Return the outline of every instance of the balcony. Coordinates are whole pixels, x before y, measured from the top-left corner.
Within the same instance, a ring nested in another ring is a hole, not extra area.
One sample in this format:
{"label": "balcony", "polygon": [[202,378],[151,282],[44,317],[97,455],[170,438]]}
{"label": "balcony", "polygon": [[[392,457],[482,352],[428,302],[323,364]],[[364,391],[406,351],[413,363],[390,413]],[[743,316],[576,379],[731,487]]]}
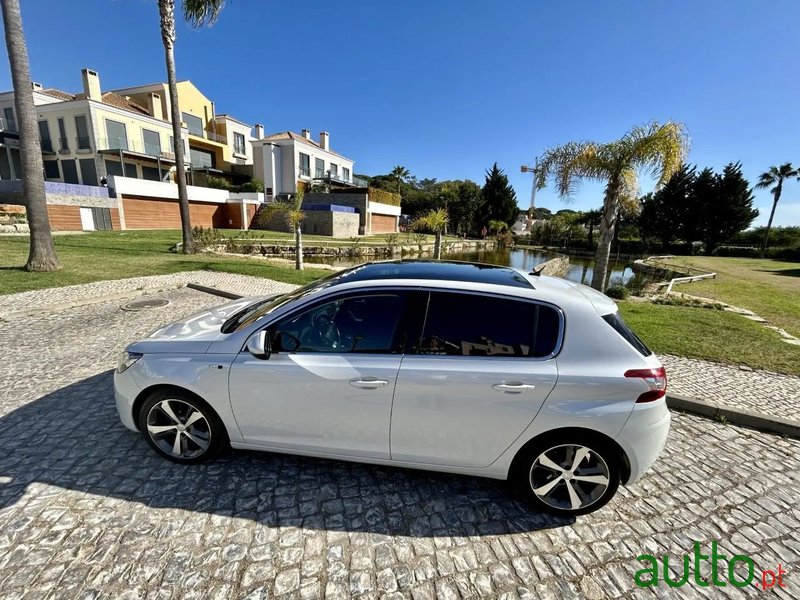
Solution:
{"label": "balcony", "polygon": [[153,160],[162,160],[174,162],[174,154],[170,152],[161,151],[159,147],[152,144],[144,144],[137,140],[122,138],[102,138],[97,140],[97,151],[103,153],[116,153],[120,152],[130,155],[136,155],[145,158],[149,158]]}
{"label": "balcony", "polygon": [[59,144],[59,153],[69,153],[70,151],[68,140],[68,138],[60,138],[62,137],[58,138]]}
{"label": "balcony", "polygon": [[3,131],[13,133],[18,133],[18,129],[16,123],[12,120],[7,120],[3,118],[0,118],[0,131]]}
{"label": "balcony", "polygon": [[40,140],[40,144],[42,153],[51,154],[55,153],[52,141],[53,140],[48,139],[44,140]]}
{"label": "balcony", "polygon": [[87,136],[78,136],[75,138],[77,146],[76,147],[78,152],[84,151],[91,151],[92,149],[91,142],[91,138]]}
{"label": "balcony", "polygon": [[208,132],[200,130],[189,130],[188,134],[192,137],[206,140],[220,144],[225,145],[227,144],[227,139],[225,136],[212,132]]}
{"label": "balcony", "polygon": [[320,170],[317,169],[315,179],[327,183],[335,183],[358,187],[368,187],[368,181],[364,179],[352,176],[347,177],[342,174],[337,173],[335,174],[328,172],[327,174],[323,174]]}

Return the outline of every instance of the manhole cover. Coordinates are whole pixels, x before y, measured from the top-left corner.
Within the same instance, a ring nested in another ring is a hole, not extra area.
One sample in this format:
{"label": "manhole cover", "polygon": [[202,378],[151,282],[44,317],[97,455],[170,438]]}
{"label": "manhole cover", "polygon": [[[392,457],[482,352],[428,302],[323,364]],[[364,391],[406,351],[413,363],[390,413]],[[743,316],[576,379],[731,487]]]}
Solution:
{"label": "manhole cover", "polygon": [[169,301],[165,299],[155,298],[149,299],[138,300],[121,306],[121,309],[127,311],[139,311],[151,309],[165,306],[169,304]]}

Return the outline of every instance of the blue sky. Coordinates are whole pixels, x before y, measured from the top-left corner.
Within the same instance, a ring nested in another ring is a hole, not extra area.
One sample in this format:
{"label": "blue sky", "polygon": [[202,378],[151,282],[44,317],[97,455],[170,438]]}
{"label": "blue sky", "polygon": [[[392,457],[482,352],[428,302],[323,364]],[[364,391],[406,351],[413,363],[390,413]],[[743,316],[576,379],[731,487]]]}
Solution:
{"label": "blue sky", "polygon": [[[357,173],[380,174],[401,163],[419,177],[468,178],[483,183],[484,172],[495,160],[508,174],[523,207],[529,202],[530,179],[518,169],[547,147],[576,139],[612,140],[632,126],[652,120],[674,119],[686,123],[693,141],[689,162],[719,168],[731,161],[741,161],[750,181],[770,165],[789,161],[800,165],[800,78],[796,76],[800,57],[800,3],[795,0],[720,0],[510,1],[353,0],[292,2],[269,0],[232,0],[214,28],[195,31],[180,25],[176,53],[179,79],[190,79],[216,102],[217,110],[251,123],[262,122],[268,132],[291,129],[329,130],[332,148],[354,159]],[[165,79],[156,0],[23,0],[22,7],[34,81],[73,92],[81,91],[80,68],[98,70],[104,90]],[[774,222],[780,225],[800,225],[800,182],[788,183]],[[587,210],[601,204],[601,186],[585,185],[568,207]],[[549,188],[538,192],[537,205],[557,210],[565,206]],[[772,198],[758,191],[759,225],[766,222]],[[11,89],[7,67],[0,74],[0,89]]]}

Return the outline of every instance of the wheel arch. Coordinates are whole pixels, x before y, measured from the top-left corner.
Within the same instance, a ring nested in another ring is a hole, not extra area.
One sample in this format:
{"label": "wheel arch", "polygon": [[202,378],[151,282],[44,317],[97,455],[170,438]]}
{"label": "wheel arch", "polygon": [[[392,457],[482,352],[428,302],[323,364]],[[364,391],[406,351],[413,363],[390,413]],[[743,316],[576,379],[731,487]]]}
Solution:
{"label": "wheel arch", "polygon": [[563,442],[570,439],[577,441],[592,440],[608,448],[617,459],[620,469],[620,479],[623,484],[627,483],[631,476],[631,466],[628,456],[620,445],[612,438],[600,432],[586,428],[574,427],[567,427],[546,431],[536,436],[524,444],[515,455],[508,470],[508,478],[512,479],[516,474],[523,460],[535,446],[549,441],[558,442]]}
{"label": "wheel arch", "polygon": [[141,409],[143,405],[149,397],[156,393],[161,392],[167,393],[172,392],[190,396],[200,401],[210,409],[218,419],[222,422],[219,415],[207,401],[195,392],[184,387],[176,385],[159,383],[150,386],[140,391],[133,403],[132,410],[132,416],[134,421],[138,426]]}

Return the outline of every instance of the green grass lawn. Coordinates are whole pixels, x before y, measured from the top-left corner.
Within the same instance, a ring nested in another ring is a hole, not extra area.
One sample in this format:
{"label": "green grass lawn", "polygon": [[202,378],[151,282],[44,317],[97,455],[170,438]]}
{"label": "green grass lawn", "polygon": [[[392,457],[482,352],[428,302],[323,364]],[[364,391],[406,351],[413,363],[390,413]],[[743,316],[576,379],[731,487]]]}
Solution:
{"label": "green grass lawn", "polygon": [[778,335],[762,326],[739,315],[718,310],[691,307],[659,305],[648,303],[624,301],[619,303],[621,313],[629,325],[654,352],[740,365],[797,375],[800,374],[800,346],[794,346],[781,341]]}
{"label": "green grass lawn", "polygon": [[59,235],[54,237],[57,253],[63,269],[50,273],[30,273],[23,270],[28,254],[29,241],[27,236],[0,236],[0,295],[30,290],[139,276],[168,274],[182,271],[203,269],[253,275],[290,283],[304,284],[331,273],[325,270],[310,268],[298,272],[292,268],[265,264],[262,260],[218,256],[207,254],[181,255],[169,250],[181,237],[178,230],[156,230],[150,231],[96,232],[77,235]]}
{"label": "green grass lawn", "polygon": [[717,273],[716,279],[699,281],[675,286],[675,291],[711,298],[750,310],[766,319],[772,324],[783,328],[793,335],[800,337],[800,263],[763,259],[723,257],[677,257],[667,262],[686,265]]}

